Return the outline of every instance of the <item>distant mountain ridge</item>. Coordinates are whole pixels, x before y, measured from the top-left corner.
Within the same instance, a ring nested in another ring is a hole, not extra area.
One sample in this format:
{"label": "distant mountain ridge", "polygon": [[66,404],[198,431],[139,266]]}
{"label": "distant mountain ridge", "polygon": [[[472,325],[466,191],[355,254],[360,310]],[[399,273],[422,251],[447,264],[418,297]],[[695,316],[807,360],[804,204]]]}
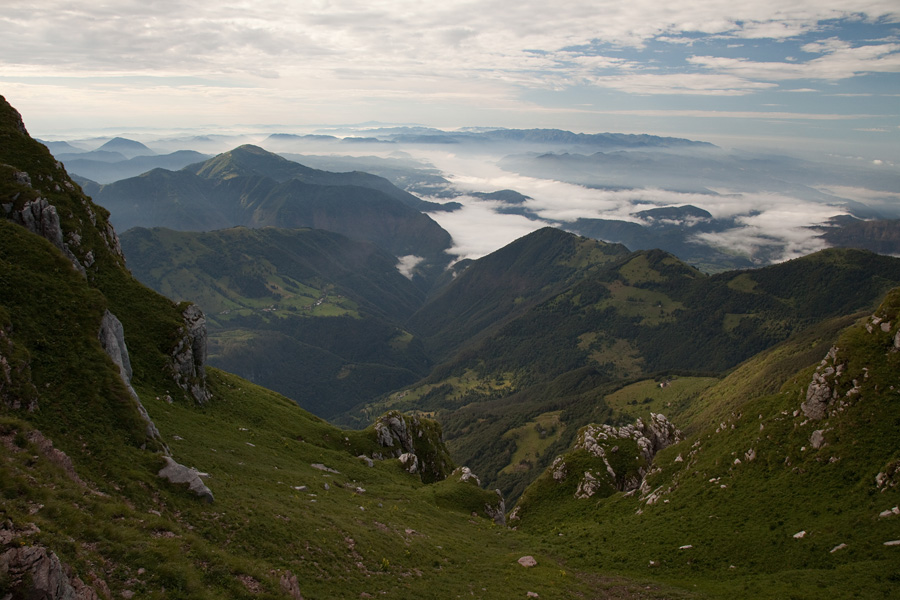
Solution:
{"label": "distant mountain ridge", "polygon": [[413,207],[421,202],[416,197],[395,187],[383,178],[365,173],[332,173],[309,168],[254,146],[241,147],[176,172],[156,169],[137,177],[102,186],[93,193],[96,201],[110,210],[115,225],[121,229],[161,226],[179,230],[208,230],[234,226],[297,228],[310,227],[333,231],[353,238],[372,242],[398,257],[413,256],[420,257],[412,276],[425,284],[439,274],[451,259],[445,252],[451,245],[450,235],[429,217]]}

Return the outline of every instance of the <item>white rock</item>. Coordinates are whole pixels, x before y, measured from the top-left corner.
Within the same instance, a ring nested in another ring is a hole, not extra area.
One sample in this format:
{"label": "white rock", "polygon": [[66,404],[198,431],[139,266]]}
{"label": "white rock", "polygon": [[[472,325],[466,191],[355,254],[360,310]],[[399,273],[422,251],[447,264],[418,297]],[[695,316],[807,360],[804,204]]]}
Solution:
{"label": "white rock", "polygon": [[692,549],[694,547],[691,545],[682,545],[684,546],[680,546],[679,549],[682,550]]}
{"label": "white rock", "polygon": [[843,549],[847,548],[847,544],[845,543],[841,543],[830,550],[830,553],[833,553]]}
{"label": "white rock", "polygon": [[805,537],[806,535],[806,531],[801,531],[799,532],[794,534],[793,537],[793,538],[797,539],[801,539]]}
{"label": "white rock", "polygon": [[528,568],[533,567],[537,565],[536,559],[532,556],[529,555],[519,558],[517,562],[524,567]]}
{"label": "white rock", "polygon": [[900,540],[892,540],[894,541],[889,541],[884,543],[885,546],[900,546]]}

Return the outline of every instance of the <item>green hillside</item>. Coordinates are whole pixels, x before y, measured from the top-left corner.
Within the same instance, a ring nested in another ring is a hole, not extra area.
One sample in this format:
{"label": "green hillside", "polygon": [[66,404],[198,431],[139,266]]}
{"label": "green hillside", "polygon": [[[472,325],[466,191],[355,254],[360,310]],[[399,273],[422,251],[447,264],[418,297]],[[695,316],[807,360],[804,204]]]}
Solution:
{"label": "green hillside", "polygon": [[[641,415],[640,410],[609,405],[605,397],[624,387],[646,379],[701,378],[682,397],[650,398],[649,408],[672,404],[699,412],[701,389],[752,356],[823,322],[873,308],[888,290],[900,283],[900,260],[859,250],[832,249],[767,268],[707,276],[659,250],[630,252],[548,228],[522,238],[506,248],[472,264],[410,320],[410,329],[423,335],[436,357],[449,357],[420,382],[339,416],[336,422],[361,425],[387,408],[421,411],[442,421],[455,458],[472,466],[492,485],[514,499],[554,457],[547,449],[523,461],[520,437],[509,433],[530,423],[537,426],[541,415],[560,410],[558,436],[552,449],[558,452],[573,441],[576,431],[592,419],[614,423]],[[649,395],[634,399],[642,406]],[[573,260],[580,253],[589,259]]]}
{"label": "green hillside", "polygon": [[[595,447],[588,443],[565,455],[524,493],[513,521],[527,531],[549,533],[550,548],[569,558],[569,564],[650,576],[716,595],[760,598],[893,597],[900,574],[896,540],[900,539],[900,513],[891,510],[900,503],[900,491],[896,484],[900,445],[897,380],[900,291],[892,291],[874,313],[861,319],[819,350],[819,361],[794,373],[781,387],[758,394],[754,379],[726,380],[705,392],[709,402],[732,398],[727,411],[713,420],[682,415],[685,430],[691,432],[681,441],[658,452],[643,484],[630,494],[617,493],[614,488],[598,486],[594,495],[576,499],[588,474],[602,482],[608,476],[604,456],[616,464],[614,471],[635,469],[620,459],[634,454],[623,440],[612,436]],[[808,344],[778,347],[755,358],[742,369],[764,371],[807,354]],[[602,541],[627,540],[626,544]]]}
{"label": "green hillside", "polygon": [[173,300],[193,300],[206,312],[210,338],[210,363],[291,397],[304,407],[325,418],[344,411],[362,401],[412,383],[425,375],[431,364],[420,342],[399,324],[424,302],[424,294],[397,269],[395,257],[369,243],[360,242],[323,230],[301,230],[236,228],[204,233],[135,228],[122,235],[122,246],[135,277]]}

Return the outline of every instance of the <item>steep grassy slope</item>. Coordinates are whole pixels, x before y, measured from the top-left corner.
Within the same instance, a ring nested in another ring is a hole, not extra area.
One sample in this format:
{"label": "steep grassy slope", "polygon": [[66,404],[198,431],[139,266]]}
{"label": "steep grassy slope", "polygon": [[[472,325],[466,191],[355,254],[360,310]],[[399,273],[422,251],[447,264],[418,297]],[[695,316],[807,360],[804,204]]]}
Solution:
{"label": "steep grassy slope", "polygon": [[[874,315],[859,320],[833,341],[833,350],[820,351],[818,364],[801,369],[780,388],[759,395],[754,379],[725,381],[704,393],[710,405],[717,400],[731,410],[715,419],[694,418],[692,435],[658,453],[644,485],[630,495],[609,488],[582,499],[574,497],[588,471],[600,479],[607,473],[602,458],[583,449],[567,455],[528,489],[519,504],[520,527],[530,531],[553,532],[551,548],[569,557],[572,565],[602,567],[633,574],[645,574],[707,591],[713,595],[762,598],[893,597],[899,576],[897,550],[900,537],[900,514],[891,510],[900,503],[897,481],[900,458],[900,398],[896,373],[900,360],[896,339],[900,322],[900,290],[891,292]],[[807,355],[808,344],[785,345],[753,359],[751,368],[771,371],[786,360],[796,361]],[[618,439],[604,443],[607,457],[630,452]]]}
{"label": "steep grassy slope", "polygon": [[475,262],[457,279],[411,318],[410,325],[424,336],[438,356],[444,357],[480,339],[488,332],[564,289],[577,277],[583,277],[604,267],[628,251],[623,247],[582,239],[552,228],[543,228]]}
{"label": "steep grassy slope", "polygon": [[418,340],[398,325],[424,302],[424,294],[396,269],[396,259],[373,245],[322,230],[298,230],[237,228],[205,233],[137,229],[122,234],[122,246],[135,277],[174,300],[192,299],[206,311],[210,332],[210,363],[295,399],[301,406],[325,418],[348,409],[359,402],[412,383],[426,374],[431,364]]}

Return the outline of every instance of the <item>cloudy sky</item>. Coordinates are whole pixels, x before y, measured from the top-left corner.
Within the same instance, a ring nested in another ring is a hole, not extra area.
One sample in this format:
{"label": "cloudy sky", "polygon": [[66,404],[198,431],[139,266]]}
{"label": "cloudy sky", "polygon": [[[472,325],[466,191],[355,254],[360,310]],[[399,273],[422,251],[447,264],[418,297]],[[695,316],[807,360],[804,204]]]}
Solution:
{"label": "cloudy sky", "polygon": [[465,126],[552,127],[584,132],[645,132],[729,143],[840,145],[888,149],[900,147],[900,9],[897,0],[675,0],[566,0],[560,3],[528,0],[444,0],[435,3],[418,0],[6,0],[0,19],[0,92],[23,113],[32,133],[45,136],[72,130],[203,127],[269,124],[301,129],[314,124],[367,122],[418,123],[446,128]]}

